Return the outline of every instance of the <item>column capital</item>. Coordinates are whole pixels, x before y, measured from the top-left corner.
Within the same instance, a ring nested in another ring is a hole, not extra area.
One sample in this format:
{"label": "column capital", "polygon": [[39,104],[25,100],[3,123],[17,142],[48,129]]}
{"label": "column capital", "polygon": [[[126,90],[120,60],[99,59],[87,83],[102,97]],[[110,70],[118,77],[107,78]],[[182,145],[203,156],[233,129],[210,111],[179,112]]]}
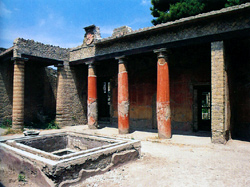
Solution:
{"label": "column capital", "polygon": [[165,48],[161,48],[159,49],[153,50],[155,54],[156,53],[158,58],[166,58],[167,56],[168,50]]}
{"label": "column capital", "polygon": [[125,63],[126,61],[126,56],[124,55],[120,56],[114,58],[119,61],[117,62],[119,63]]}
{"label": "column capital", "polygon": [[55,64],[54,67],[64,67],[64,64],[62,63],[57,63],[59,64]]}
{"label": "column capital", "polygon": [[18,57],[12,57],[11,60],[14,61],[15,66],[17,64],[25,64],[23,63],[29,60],[28,58]]}
{"label": "column capital", "polygon": [[92,60],[86,63],[88,66],[88,77],[96,77],[96,68],[94,62],[94,60]]}
{"label": "column capital", "polygon": [[86,62],[84,63],[89,66],[94,66],[94,64],[95,60],[93,59],[91,59]]}
{"label": "column capital", "polygon": [[88,63],[90,64],[86,64],[88,65],[88,69],[94,69],[95,67],[94,63]]}

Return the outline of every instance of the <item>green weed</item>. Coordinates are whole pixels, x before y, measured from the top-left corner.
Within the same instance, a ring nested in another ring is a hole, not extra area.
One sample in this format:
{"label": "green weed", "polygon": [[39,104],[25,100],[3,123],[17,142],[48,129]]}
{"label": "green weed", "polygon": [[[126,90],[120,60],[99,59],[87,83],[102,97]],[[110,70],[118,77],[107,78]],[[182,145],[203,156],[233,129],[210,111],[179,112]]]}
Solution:
{"label": "green weed", "polygon": [[18,176],[18,181],[21,182],[26,182],[26,178],[24,173],[21,172]]}
{"label": "green weed", "polygon": [[0,128],[4,128],[5,129],[13,127],[12,126],[12,120],[10,119],[6,119],[0,124]]}
{"label": "green weed", "polygon": [[45,129],[60,129],[59,125],[57,124],[55,120],[52,120],[51,122],[47,124],[47,128]]}

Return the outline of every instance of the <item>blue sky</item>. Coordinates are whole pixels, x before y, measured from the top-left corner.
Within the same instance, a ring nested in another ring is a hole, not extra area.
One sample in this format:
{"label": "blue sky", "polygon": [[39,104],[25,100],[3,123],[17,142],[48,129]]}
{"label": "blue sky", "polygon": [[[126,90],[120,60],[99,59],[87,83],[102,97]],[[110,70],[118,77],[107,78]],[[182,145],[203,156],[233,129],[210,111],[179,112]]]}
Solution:
{"label": "blue sky", "polygon": [[84,27],[94,24],[100,27],[102,39],[103,38],[111,36],[114,28],[126,25],[135,30],[140,28],[152,26],[151,21],[153,18],[150,13],[150,0],[0,0],[0,47],[8,48],[11,47],[15,38],[19,37],[27,39],[32,39],[44,43],[64,47],[75,47],[82,44],[82,41],[85,33],[83,27]]}

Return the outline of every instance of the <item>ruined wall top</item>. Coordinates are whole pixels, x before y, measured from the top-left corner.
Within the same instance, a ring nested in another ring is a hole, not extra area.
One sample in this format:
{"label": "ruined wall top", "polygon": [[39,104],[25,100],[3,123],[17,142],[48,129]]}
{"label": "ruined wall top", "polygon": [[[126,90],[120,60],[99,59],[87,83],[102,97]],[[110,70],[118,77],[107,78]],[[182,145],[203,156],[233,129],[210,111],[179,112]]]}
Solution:
{"label": "ruined wall top", "polygon": [[[249,17],[250,3],[247,3],[222,9],[184,18],[178,20],[157,25],[133,31],[130,27],[124,26],[114,29],[112,36],[103,39],[99,39],[92,43],[94,45],[82,45],[71,49],[70,60],[74,65],[74,61],[79,61],[90,58],[103,59],[106,54],[107,58],[111,58],[119,53],[119,55],[123,55],[127,50],[127,54],[131,54],[134,49],[146,49],[150,50],[157,46],[164,45],[170,45],[177,42],[184,42],[190,39],[193,41],[197,38],[209,39],[208,36],[217,35],[217,40],[221,40],[218,37],[231,32],[239,32],[250,29]],[[214,37],[210,37],[210,39],[215,39]]]}
{"label": "ruined wall top", "polygon": [[90,25],[90,26],[84,28],[85,32],[83,43],[82,45],[72,48],[71,48],[70,52],[70,56],[69,60],[72,61],[73,61],[85,58],[91,57],[95,55],[95,45],[97,41],[101,40],[100,29],[100,28],[94,25]]}
{"label": "ruined wall top", "polygon": [[[187,18],[182,18],[177,20],[164,23],[156,25],[156,26],[141,28],[137,30],[132,31],[132,28],[130,32],[127,32],[122,35],[119,36],[127,36],[134,35],[150,31],[154,30],[158,30],[162,28],[171,27],[177,25],[179,25],[185,22],[186,23],[196,21],[202,19],[206,19],[209,17],[215,16],[223,14],[229,14],[229,13],[243,9],[245,9],[250,8],[250,3],[247,3],[243,4],[226,8],[225,8],[218,10],[200,14],[193,16],[185,17]],[[105,43],[111,41],[118,39],[119,37],[113,33],[114,34],[110,37],[104,38],[98,41],[97,44]]]}
{"label": "ruined wall top", "polygon": [[100,30],[100,28],[95,26],[96,25],[90,25],[90,26],[83,28],[85,29],[85,33],[83,43],[83,45],[89,45],[93,44],[97,41],[101,39]]}
{"label": "ruined wall top", "polygon": [[132,32],[132,28],[127,26],[121,26],[123,27],[115,28],[113,31],[113,33],[111,37],[114,38],[114,37],[118,37],[128,34]]}
{"label": "ruined wall top", "polygon": [[14,46],[14,52],[13,57],[22,57],[22,55],[27,55],[39,57],[44,58],[59,60],[66,61],[69,59],[69,49],[63,48],[58,47],[60,46],[56,46],[40,43],[41,42],[36,42],[33,40],[26,40],[22,38],[18,38],[13,41]]}

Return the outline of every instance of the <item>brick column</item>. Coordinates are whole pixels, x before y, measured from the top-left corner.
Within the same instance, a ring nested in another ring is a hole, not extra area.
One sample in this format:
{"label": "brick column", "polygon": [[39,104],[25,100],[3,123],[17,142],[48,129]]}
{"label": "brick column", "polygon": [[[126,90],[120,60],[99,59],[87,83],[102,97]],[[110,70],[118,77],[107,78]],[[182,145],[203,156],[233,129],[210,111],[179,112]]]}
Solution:
{"label": "brick column", "polygon": [[13,101],[12,120],[12,128],[15,129],[22,129],[24,124],[24,90],[25,68],[25,64],[24,59],[20,58],[15,58],[14,65],[14,69],[13,88]]}
{"label": "brick column", "polygon": [[94,65],[92,64],[94,63],[90,63],[88,69],[88,125],[90,129],[94,129],[98,128],[98,113],[97,92],[97,78]]}
{"label": "brick column", "polygon": [[224,143],[226,142],[225,135],[225,110],[226,106],[225,99],[225,84],[226,78],[224,54],[224,45],[223,41],[218,41],[220,42],[215,42],[211,43],[211,68],[212,96],[212,113],[211,117],[212,135],[212,142],[215,143]]}
{"label": "brick column", "polygon": [[157,116],[158,134],[159,138],[171,138],[171,120],[170,99],[170,87],[169,74],[168,59],[166,54],[166,50],[167,49],[163,48],[158,50],[154,50],[154,51],[157,55],[158,59],[157,66]]}
{"label": "brick column", "polygon": [[64,66],[63,64],[59,64],[54,66],[57,67],[57,89],[56,106],[56,122],[61,126],[63,126],[64,119],[63,116],[63,110],[65,106],[64,105],[64,80],[65,82],[64,75]]}
{"label": "brick column", "polygon": [[115,58],[119,60],[118,64],[119,64],[118,83],[118,124],[119,134],[124,134],[129,133],[129,92],[128,77],[127,66],[124,58],[126,58],[123,56]]}

